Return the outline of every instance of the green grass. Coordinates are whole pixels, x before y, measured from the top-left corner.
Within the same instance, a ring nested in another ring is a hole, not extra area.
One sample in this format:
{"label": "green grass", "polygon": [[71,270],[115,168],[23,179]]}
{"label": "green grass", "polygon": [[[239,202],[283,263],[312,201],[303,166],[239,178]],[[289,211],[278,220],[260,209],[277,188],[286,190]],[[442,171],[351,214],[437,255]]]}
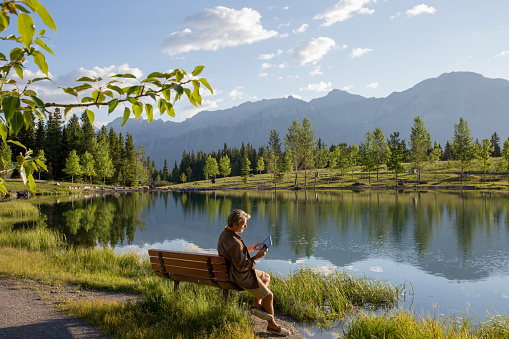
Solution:
{"label": "green grass", "polygon": [[[427,184],[416,185],[417,175],[412,172],[410,163],[403,164],[405,171],[398,174],[398,181],[405,181],[405,187],[424,186],[428,187],[453,186],[473,186],[477,189],[486,190],[509,190],[508,176],[504,173],[497,173],[492,176],[487,174],[485,184],[483,173],[473,165],[466,171],[468,175],[461,180],[460,175],[461,171],[458,167],[447,168],[447,161],[440,161],[437,166],[436,176],[434,169],[428,168],[421,172],[421,182],[426,180]],[[298,179],[297,186],[304,188],[315,188],[315,172],[319,173],[316,183],[316,188],[324,189],[349,188],[355,188],[354,184],[358,183],[365,187],[395,187],[394,173],[387,171],[384,164],[378,174],[371,172],[371,181],[367,172],[363,172],[361,166],[355,166],[352,172],[347,173],[342,177],[338,170],[331,171],[327,169],[307,170],[307,182],[304,171],[298,171]],[[269,189],[274,188],[271,174],[251,174],[246,184],[241,177],[217,177],[216,184],[212,184],[210,180],[205,180],[171,185],[170,188],[195,188],[236,189]],[[295,171],[284,175],[283,179],[277,182],[277,188],[289,188],[295,186]],[[500,158],[493,158],[496,165],[503,160]]]}
{"label": "green grass", "polygon": [[423,316],[417,317],[409,311],[400,310],[391,314],[386,313],[378,315],[361,312],[348,323],[343,330],[344,338],[351,339],[373,339],[377,338],[382,339],[400,339],[443,338],[449,339],[492,338],[509,338],[509,317],[500,316],[500,315],[487,317],[484,321],[476,322],[468,318]]}
{"label": "green grass", "polygon": [[6,228],[12,227],[13,224],[19,223],[34,222],[38,222],[40,219],[39,209],[35,206],[25,201],[15,200],[4,202],[0,202],[0,230]]}

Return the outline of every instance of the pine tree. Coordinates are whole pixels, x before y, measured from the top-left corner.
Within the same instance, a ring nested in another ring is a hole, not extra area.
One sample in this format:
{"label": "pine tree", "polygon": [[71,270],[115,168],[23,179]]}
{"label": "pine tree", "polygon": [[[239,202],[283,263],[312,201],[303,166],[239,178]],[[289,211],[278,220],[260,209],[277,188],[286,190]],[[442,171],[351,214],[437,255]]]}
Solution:
{"label": "pine tree", "polygon": [[171,173],[171,181],[174,182],[178,182],[179,180],[180,175],[180,171],[176,160],[174,166],[174,167]]}
{"label": "pine tree", "polygon": [[93,139],[96,139],[94,128],[86,112],[82,112],[80,120],[81,120],[82,136],[80,142],[80,149],[78,150],[79,154],[83,154],[88,151],[92,156],[95,152],[95,149],[93,149],[93,145],[91,143]]}
{"label": "pine tree", "polygon": [[246,154],[243,159],[242,167],[241,171],[241,175],[243,179],[244,183],[247,183],[249,175],[251,171],[250,164],[251,166],[251,164]]}
{"label": "pine tree", "polygon": [[77,115],[73,114],[69,119],[65,127],[65,135],[63,132],[62,139],[62,151],[65,154],[69,154],[72,150],[76,150],[79,155],[83,155],[80,153],[81,149],[81,142],[83,138],[82,130],[80,125],[80,121]]}
{"label": "pine tree", "polygon": [[162,172],[162,180],[167,181],[171,180],[170,179],[170,175],[168,166],[166,157],[164,160],[164,164]]}
{"label": "pine tree", "polygon": [[122,154],[122,158],[123,160],[121,168],[121,179],[124,186],[131,187],[135,185],[135,178],[136,180],[135,171],[136,161],[135,148],[132,135],[127,131],[125,143]]}
{"label": "pine tree", "polygon": [[62,117],[58,108],[53,113],[49,113],[46,128],[44,148],[48,162],[47,164],[48,170],[48,179],[59,179],[63,168],[63,161],[61,161],[62,157],[65,153],[61,153],[62,143]]}
{"label": "pine tree", "polygon": [[493,157],[500,157],[501,155],[500,141],[501,141],[500,137],[498,136],[496,132],[494,132],[491,137],[491,139],[490,141],[494,149],[491,155]]}

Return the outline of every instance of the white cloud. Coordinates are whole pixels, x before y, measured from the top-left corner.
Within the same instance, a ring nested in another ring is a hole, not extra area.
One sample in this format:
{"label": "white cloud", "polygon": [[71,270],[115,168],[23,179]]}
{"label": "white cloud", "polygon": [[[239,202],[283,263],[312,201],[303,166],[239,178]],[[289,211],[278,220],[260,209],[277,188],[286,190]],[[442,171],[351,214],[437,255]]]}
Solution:
{"label": "white cloud", "polygon": [[372,51],[373,51],[373,49],[365,48],[364,49],[360,48],[355,48],[357,49],[353,49],[351,54],[350,57],[353,58],[357,58],[363,56],[363,55]]}
{"label": "white cloud", "polygon": [[267,69],[272,67],[274,65],[267,63],[262,63],[261,68],[263,69]]}
{"label": "white cloud", "polygon": [[278,67],[284,69],[284,68],[288,68],[289,66],[287,62],[285,60],[285,62],[279,65]]}
{"label": "white cloud", "polygon": [[328,92],[332,90],[332,83],[330,82],[327,83],[323,82],[319,82],[321,83],[314,84],[310,84],[305,87],[302,87],[298,90],[303,91],[309,91],[324,92]]}
{"label": "white cloud", "polygon": [[500,53],[496,55],[494,56],[496,57],[502,57],[509,56],[509,51],[504,51]]}
{"label": "white cloud", "polygon": [[293,94],[288,95],[286,98],[293,97],[293,98],[302,100],[303,98],[299,95]]}
{"label": "white cloud", "polygon": [[232,100],[248,101],[251,100],[257,100],[257,97],[255,96],[249,96],[244,93],[243,88],[242,86],[239,86],[229,92],[228,97]]}
{"label": "white cloud", "polygon": [[376,89],[378,87],[379,83],[371,83],[367,85],[366,88],[371,88]]}
{"label": "white cloud", "polygon": [[409,18],[422,14],[433,14],[437,11],[436,10],[434,7],[430,7],[424,4],[421,4],[414,7],[410,10],[407,10],[406,13]]}
{"label": "white cloud", "polygon": [[288,23],[278,25],[278,29],[285,27],[291,26],[290,25],[289,21]]}
{"label": "white cloud", "polygon": [[237,87],[231,91],[230,92],[228,95],[229,98],[233,100],[240,100],[244,96],[244,92],[242,91],[243,87],[241,86],[239,86]]}
{"label": "white cloud", "polygon": [[281,35],[280,36],[281,39],[285,39],[289,37],[289,33],[285,33]]}
{"label": "white cloud", "polygon": [[183,23],[195,27],[195,32],[188,28],[180,32],[174,32],[167,36],[162,45],[162,51],[170,55],[188,52],[195,50],[216,50],[222,47],[230,47],[245,44],[249,44],[274,37],[278,35],[276,31],[264,29],[260,22],[261,15],[258,11],[248,8],[237,10],[220,6],[218,6],[213,9],[206,9],[201,12],[186,19]]}
{"label": "white cloud", "polygon": [[302,25],[298,28],[293,30],[293,33],[302,33],[306,31],[309,26],[308,24],[304,24]]}
{"label": "white cloud", "polygon": [[289,8],[289,6],[285,6],[284,8],[283,6],[283,10],[288,10]]}
{"label": "white cloud", "polygon": [[348,91],[354,88],[356,86],[352,85],[347,85],[349,86],[345,86],[341,88],[343,91]]}
{"label": "white cloud", "polygon": [[257,59],[265,60],[269,60],[273,58],[282,54],[283,52],[280,48],[276,53],[272,53],[264,54],[259,55]]}
{"label": "white cloud", "polygon": [[260,77],[264,77],[268,76],[268,73],[259,73],[258,76]]}
{"label": "white cloud", "polygon": [[324,12],[316,15],[314,19],[322,20],[326,21],[321,26],[330,26],[338,22],[342,22],[347,20],[351,18],[355,13],[362,14],[372,14],[374,10],[363,6],[372,2],[376,2],[376,0],[341,0],[335,5]]}
{"label": "white cloud", "polygon": [[320,60],[333,48],[335,47],[335,42],[333,39],[326,37],[320,37],[307,41],[299,41],[293,50],[293,58],[299,61],[303,65],[310,63],[316,64]]}
{"label": "white cloud", "polygon": [[196,107],[192,105],[189,105],[178,110],[183,113],[180,119],[180,120],[184,120],[193,116],[202,111],[209,110],[216,110],[218,107],[218,102],[222,101],[220,100],[202,100],[202,102],[201,106]]}
{"label": "white cloud", "polygon": [[389,18],[392,20],[398,18],[401,14],[401,12],[399,12],[394,15]]}
{"label": "white cloud", "polygon": [[315,67],[311,72],[310,70],[310,74],[311,76],[322,75],[323,73],[322,71],[321,73],[320,66]]}

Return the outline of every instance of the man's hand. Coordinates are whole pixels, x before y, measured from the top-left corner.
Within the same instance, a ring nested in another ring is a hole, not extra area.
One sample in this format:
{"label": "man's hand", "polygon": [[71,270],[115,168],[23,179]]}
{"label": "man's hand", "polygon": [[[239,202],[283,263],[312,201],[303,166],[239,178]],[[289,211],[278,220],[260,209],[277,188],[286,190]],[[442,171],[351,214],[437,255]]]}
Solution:
{"label": "man's hand", "polygon": [[269,249],[265,246],[264,248],[258,251],[254,257],[256,258],[254,259],[259,259],[265,256],[268,250]]}
{"label": "man's hand", "polygon": [[264,245],[264,243],[257,243],[251,246],[252,247],[247,247],[247,250],[250,252],[259,250],[259,248],[257,248],[261,245]]}

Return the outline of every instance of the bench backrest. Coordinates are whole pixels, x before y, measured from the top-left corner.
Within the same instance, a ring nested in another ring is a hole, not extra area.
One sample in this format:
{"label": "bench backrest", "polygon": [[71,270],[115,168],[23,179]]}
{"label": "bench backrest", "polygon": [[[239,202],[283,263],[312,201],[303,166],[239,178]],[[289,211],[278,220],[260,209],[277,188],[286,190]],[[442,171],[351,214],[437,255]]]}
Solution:
{"label": "bench backrest", "polygon": [[175,281],[183,281],[213,286],[217,286],[224,289],[230,289],[242,291],[243,289],[233,282],[229,280],[229,267],[224,257],[213,254],[172,251],[155,249],[148,250],[150,258],[151,264],[155,274],[164,278],[169,278]]}

